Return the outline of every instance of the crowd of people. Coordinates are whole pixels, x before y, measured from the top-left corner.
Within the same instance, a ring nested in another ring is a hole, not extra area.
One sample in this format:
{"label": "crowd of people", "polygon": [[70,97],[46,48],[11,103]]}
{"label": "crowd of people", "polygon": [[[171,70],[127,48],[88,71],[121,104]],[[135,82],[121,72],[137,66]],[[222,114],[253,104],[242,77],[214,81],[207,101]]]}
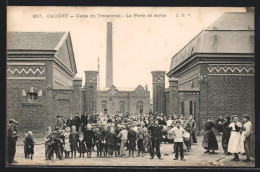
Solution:
{"label": "crowd of people", "polygon": [[[184,138],[181,142],[186,145],[185,151],[190,151],[192,143],[197,143],[196,135],[195,134],[196,124],[192,114],[188,119],[182,115],[178,119],[174,116],[165,116],[162,114],[154,113],[144,114],[128,114],[104,115],[100,116],[88,114],[85,112],[80,118],[78,114],[71,114],[70,119],[64,120],[62,116],[57,115],[57,120],[53,132],[51,131],[51,127],[48,127],[45,136],[45,144],[46,160],[49,160],[53,158],[53,153],[55,152],[57,158],[61,159],[65,158],[79,158],[84,157],[91,158],[94,150],[96,153],[96,157],[127,157],[144,156],[148,153],[152,159],[156,156],[161,159],[160,143],[164,142],[165,143],[174,142],[176,146],[173,147],[173,152],[178,152],[180,143],[180,140],[174,138],[179,137]],[[179,132],[173,129],[180,127],[184,130],[183,135],[179,136]],[[181,160],[185,160],[183,156],[183,146],[181,146]],[[77,153],[80,155],[77,157]]]}
{"label": "crowd of people", "polygon": [[[152,160],[156,155],[158,159],[162,159],[160,148],[161,142],[168,143],[174,142],[173,146],[174,160],[180,159],[184,161],[184,151],[189,152],[193,144],[197,142],[196,133],[196,122],[191,114],[187,119],[184,115],[176,116],[178,115],[166,116],[158,113],[138,114],[128,114],[130,113],[111,115],[95,115],[84,113],[81,117],[77,114],[71,114],[70,118],[66,120],[60,115],[57,116],[57,120],[54,127],[54,131],[52,131],[52,127],[48,126],[45,135],[45,157],[47,161],[56,158],[62,159],[75,158],[89,158],[93,157],[93,152],[96,152],[96,157],[100,158],[123,157],[142,157],[149,153]],[[215,122],[209,115],[206,119],[202,145],[206,153],[214,154],[218,147],[218,143],[213,128],[220,132],[222,136],[222,145],[225,155],[233,154],[235,158],[231,161],[239,161],[238,153],[245,153],[247,157],[246,162],[250,161],[251,153],[250,155],[252,124],[248,115],[243,115],[243,121],[239,122],[238,117],[235,115],[231,117],[227,115],[225,120],[221,115]],[[16,144],[17,136],[17,127],[18,122],[10,118],[8,132],[8,163],[15,163],[14,157],[15,151],[14,145]],[[24,142],[24,153],[26,159],[33,159],[34,149],[34,142],[32,137],[33,133],[30,130],[26,135]]]}

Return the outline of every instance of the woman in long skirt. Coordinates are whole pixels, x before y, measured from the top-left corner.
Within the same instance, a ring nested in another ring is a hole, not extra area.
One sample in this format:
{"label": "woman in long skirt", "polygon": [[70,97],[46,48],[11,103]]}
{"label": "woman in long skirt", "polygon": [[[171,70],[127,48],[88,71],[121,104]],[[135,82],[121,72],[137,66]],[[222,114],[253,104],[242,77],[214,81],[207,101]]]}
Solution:
{"label": "woman in long skirt", "polygon": [[228,152],[233,153],[234,155],[234,159],[233,157],[232,161],[237,161],[235,162],[239,161],[239,157],[238,154],[241,150],[241,135],[240,131],[242,127],[242,123],[238,121],[238,119],[237,115],[233,115],[232,117],[232,121],[234,122],[230,123],[229,128],[231,128],[231,133],[228,145]]}
{"label": "woman in long skirt", "polygon": [[[203,153],[210,153],[214,154],[216,149],[217,151],[218,149],[218,143],[215,135],[213,131],[212,132],[212,127],[215,127],[214,122],[213,124],[212,119],[209,115],[208,117],[207,115],[206,120],[204,132],[204,136],[202,144],[203,148],[207,150]],[[212,152],[209,151],[212,150]]]}
{"label": "woman in long skirt", "polygon": [[231,129],[229,127],[230,122],[231,124],[230,120],[231,122],[231,118],[228,114],[226,117],[226,120],[222,120],[218,119],[216,122],[217,127],[218,125],[218,130],[222,136],[222,147],[226,155],[227,153],[227,155],[232,154],[228,152],[228,146],[230,135]]}

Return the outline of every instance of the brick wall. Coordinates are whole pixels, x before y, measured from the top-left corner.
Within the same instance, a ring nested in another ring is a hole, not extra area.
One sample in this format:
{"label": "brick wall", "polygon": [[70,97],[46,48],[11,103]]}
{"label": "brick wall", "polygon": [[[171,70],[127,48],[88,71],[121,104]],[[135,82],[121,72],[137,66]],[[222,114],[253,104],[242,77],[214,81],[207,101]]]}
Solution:
{"label": "brick wall", "polygon": [[152,71],[153,95],[153,112],[156,112],[165,114],[166,113],[165,96],[165,71]]}

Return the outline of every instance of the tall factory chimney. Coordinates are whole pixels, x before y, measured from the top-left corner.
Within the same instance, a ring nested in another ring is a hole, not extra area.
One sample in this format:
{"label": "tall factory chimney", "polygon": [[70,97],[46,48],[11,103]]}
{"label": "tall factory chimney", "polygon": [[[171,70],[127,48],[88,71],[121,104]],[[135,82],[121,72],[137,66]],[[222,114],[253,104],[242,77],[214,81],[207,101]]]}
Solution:
{"label": "tall factory chimney", "polygon": [[112,48],[112,22],[107,22],[107,44],[106,61],[106,87],[109,88],[113,85],[113,56],[112,51],[113,53]]}

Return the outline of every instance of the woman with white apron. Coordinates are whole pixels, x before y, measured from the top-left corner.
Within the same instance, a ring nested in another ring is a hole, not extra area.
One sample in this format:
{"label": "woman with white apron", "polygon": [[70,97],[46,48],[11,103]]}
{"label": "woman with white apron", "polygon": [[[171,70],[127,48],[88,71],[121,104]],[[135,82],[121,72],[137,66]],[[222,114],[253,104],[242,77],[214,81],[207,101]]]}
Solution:
{"label": "woman with white apron", "polygon": [[238,121],[238,119],[237,115],[233,115],[232,118],[233,123],[230,123],[229,128],[231,128],[231,133],[228,145],[228,152],[232,153],[234,154],[234,158],[230,161],[233,161],[238,162],[239,160],[238,152],[239,154],[241,151],[241,134],[240,132],[242,127],[242,123]]}

